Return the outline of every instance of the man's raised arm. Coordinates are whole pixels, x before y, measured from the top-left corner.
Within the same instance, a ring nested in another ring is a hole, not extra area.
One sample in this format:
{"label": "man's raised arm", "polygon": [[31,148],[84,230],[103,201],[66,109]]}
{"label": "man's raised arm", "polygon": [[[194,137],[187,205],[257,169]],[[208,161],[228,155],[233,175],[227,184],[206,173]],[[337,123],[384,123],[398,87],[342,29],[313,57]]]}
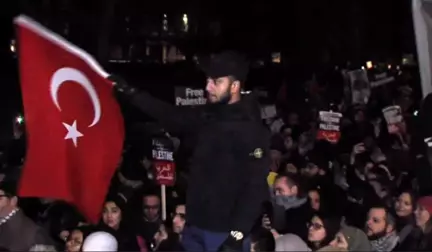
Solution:
{"label": "man's raised arm", "polygon": [[123,78],[112,74],[109,79],[114,82],[116,90],[130,99],[131,103],[138,107],[141,111],[159,121],[166,130],[173,133],[183,133],[192,131],[196,129],[200,122],[198,111],[188,108],[177,107],[154,97],[147,92],[138,90],[136,88],[129,86]]}

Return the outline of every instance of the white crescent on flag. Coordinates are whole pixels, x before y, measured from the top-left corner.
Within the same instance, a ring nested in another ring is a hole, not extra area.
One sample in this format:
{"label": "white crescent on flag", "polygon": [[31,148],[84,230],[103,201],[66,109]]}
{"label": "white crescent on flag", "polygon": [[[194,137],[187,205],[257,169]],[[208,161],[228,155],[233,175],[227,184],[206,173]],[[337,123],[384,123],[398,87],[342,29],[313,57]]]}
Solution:
{"label": "white crescent on flag", "polygon": [[[65,67],[57,70],[53,75],[51,79],[50,88],[50,92],[53,102],[61,112],[61,108],[58,101],[58,92],[60,88],[66,81],[70,81],[83,87],[90,97],[93,105],[94,111],[94,115],[92,123],[87,127],[91,127],[95,125],[99,122],[101,115],[101,107],[99,98],[97,93],[95,89],[88,78],[80,71],[74,68]],[[72,139],[74,146],[77,147],[78,142],[77,138],[84,136],[77,128],[77,122],[75,119],[72,124],[65,123],[63,122],[64,127],[67,129],[67,133],[64,139]]]}
{"label": "white crescent on flag", "polygon": [[68,81],[72,81],[77,84],[78,84],[84,88],[90,97],[93,105],[94,111],[94,117],[92,122],[89,127],[96,125],[99,121],[101,116],[101,107],[100,103],[99,98],[96,91],[91,83],[87,77],[80,71],[76,69],[72,68],[65,67],[56,71],[53,75],[51,80],[50,89],[51,97],[53,101],[57,108],[61,111],[61,108],[58,101],[58,91],[62,84]]}

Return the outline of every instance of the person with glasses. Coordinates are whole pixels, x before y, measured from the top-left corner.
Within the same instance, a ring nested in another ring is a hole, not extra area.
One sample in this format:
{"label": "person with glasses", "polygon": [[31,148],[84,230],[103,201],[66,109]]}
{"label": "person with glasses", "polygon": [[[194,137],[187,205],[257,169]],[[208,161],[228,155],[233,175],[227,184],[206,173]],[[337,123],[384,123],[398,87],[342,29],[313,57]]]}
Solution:
{"label": "person with glasses", "polygon": [[46,231],[37,225],[22,212],[18,205],[18,198],[16,192],[16,182],[6,179],[0,182],[0,247],[3,247],[11,251],[31,251],[36,246],[44,245],[49,246],[54,246],[55,244]]}
{"label": "person with glasses", "polygon": [[349,226],[342,226],[341,230],[336,234],[335,238],[331,241],[329,246],[323,248],[319,251],[361,251],[368,252],[373,251],[366,235],[363,231],[357,228]]}
{"label": "person with glasses", "polygon": [[318,250],[328,245],[334,238],[337,233],[340,229],[340,225],[341,219],[336,216],[333,216],[323,212],[319,212],[314,214],[314,215],[310,221],[307,225],[308,229],[308,238],[307,242],[310,248],[314,251]]}
{"label": "person with glasses", "polygon": [[159,195],[158,195],[152,191],[150,192],[146,192],[142,198],[142,218],[138,230],[140,234],[146,242],[151,241],[158,230],[162,222],[160,215],[160,205],[161,203]]}

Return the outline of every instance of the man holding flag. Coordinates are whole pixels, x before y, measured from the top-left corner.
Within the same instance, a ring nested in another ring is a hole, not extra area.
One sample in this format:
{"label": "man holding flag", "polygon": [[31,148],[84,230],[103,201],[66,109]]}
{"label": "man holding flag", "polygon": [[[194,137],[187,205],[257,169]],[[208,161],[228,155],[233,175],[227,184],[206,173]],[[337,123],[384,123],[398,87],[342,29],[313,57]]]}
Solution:
{"label": "man holding flag", "polygon": [[270,139],[269,133],[261,123],[259,105],[250,97],[241,98],[241,89],[248,71],[248,64],[242,56],[234,52],[227,51],[216,55],[203,65],[207,78],[208,104],[201,108],[189,109],[184,110],[180,107],[175,107],[156,99],[145,92],[138,92],[119,77],[111,76],[119,90],[130,96],[132,102],[144,112],[159,120],[169,132],[192,136],[197,140],[192,156],[186,202],[187,215],[186,220],[187,225],[182,234],[182,243],[187,251],[250,251],[250,243],[248,238],[252,228],[261,213],[262,205],[269,196],[267,181],[270,164],[268,153]]}
{"label": "man holding flag", "polygon": [[[95,222],[99,219],[102,205],[112,176],[120,159],[124,135],[123,120],[117,103],[112,95],[112,82],[106,79],[108,75],[88,54],[26,17],[19,17],[14,21],[18,28],[18,37],[21,83],[27,130],[27,154],[19,188],[19,195],[63,199],[77,206],[89,220]],[[143,92],[137,92],[118,79],[114,79],[118,89],[131,96],[132,100],[140,109],[161,121],[168,131],[194,135],[198,140],[193,156],[187,196],[187,222],[182,238],[186,250],[213,251],[250,251],[250,245],[248,237],[253,225],[260,215],[262,203],[270,196],[266,179],[270,165],[268,153],[269,133],[261,123],[259,105],[250,99],[241,99],[241,88],[246,78],[248,65],[240,55],[232,52],[225,52],[215,56],[205,65],[209,105],[204,106],[202,110],[181,111],[158,100]]]}

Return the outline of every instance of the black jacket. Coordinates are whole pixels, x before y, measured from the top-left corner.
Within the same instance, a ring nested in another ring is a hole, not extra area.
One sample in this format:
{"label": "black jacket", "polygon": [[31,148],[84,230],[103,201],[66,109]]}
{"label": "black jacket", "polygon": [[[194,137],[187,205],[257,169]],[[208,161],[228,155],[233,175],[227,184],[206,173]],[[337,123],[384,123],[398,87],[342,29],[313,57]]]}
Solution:
{"label": "black jacket", "polygon": [[190,164],[190,172],[187,195],[187,223],[202,229],[217,232],[240,231],[244,233],[249,233],[255,221],[260,216],[261,205],[269,196],[267,180],[270,164],[268,152],[270,135],[261,123],[259,107],[249,98],[243,99],[239,102],[229,105],[207,105],[195,108],[176,107],[156,99],[144,92],[137,94],[133,97],[133,103],[144,112],[158,120],[170,132],[192,136],[196,141]]}
{"label": "black jacket", "polygon": [[308,229],[307,225],[313,217],[314,212],[310,205],[309,199],[306,202],[299,206],[294,208],[289,209],[285,211],[285,218],[286,224],[285,228],[282,232],[282,234],[286,234],[290,233],[299,236],[302,240],[307,241],[308,237]]}

